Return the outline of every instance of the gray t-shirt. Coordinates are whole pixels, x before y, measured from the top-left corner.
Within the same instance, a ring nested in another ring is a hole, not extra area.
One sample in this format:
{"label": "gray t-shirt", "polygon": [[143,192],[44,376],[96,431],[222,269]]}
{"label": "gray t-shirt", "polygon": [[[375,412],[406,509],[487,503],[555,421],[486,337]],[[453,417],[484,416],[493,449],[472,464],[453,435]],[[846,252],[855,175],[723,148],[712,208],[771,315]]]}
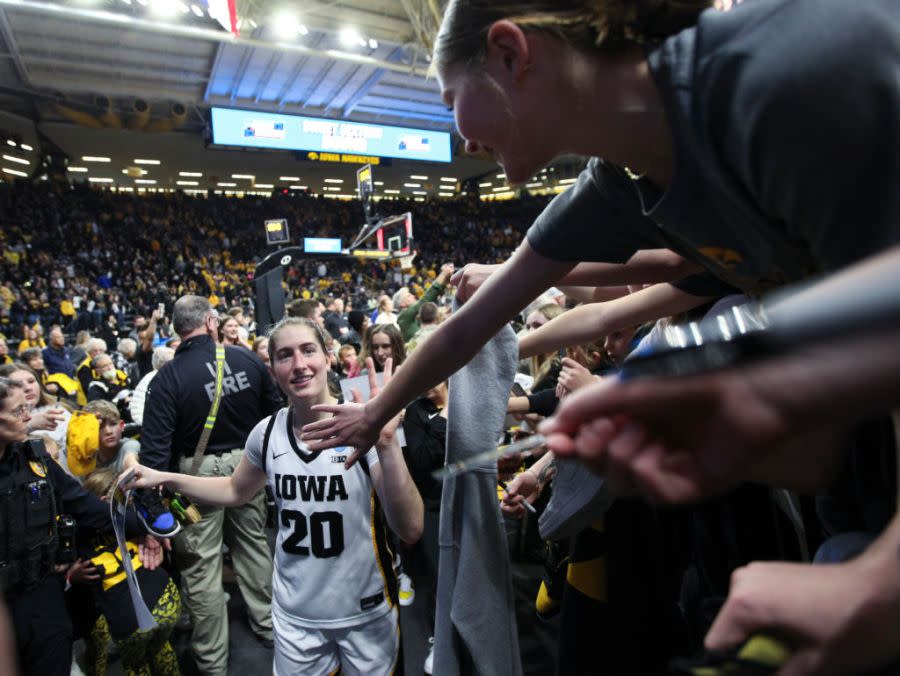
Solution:
{"label": "gray t-shirt", "polygon": [[673,139],[675,157],[671,182],[665,191],[594,159],[574,188],[559,196],[529,231],[528,240],[537,251],[554,259],[620,262],[628,249],[643,248],[644,229],[635,228],[639,214],[648,216],[670,248],[695,261],[719,279],[751,294],[839,269],[900,242],[900,28],[896,0],[752,0],[728,12],[704,11],[696,26],[671,37],[648,53],[648,62],[664,104]]}
{"label": "gray t-shirt", "polygon": [[133,455],[137,457],[140,451],[140,446],[139,442],[133,439],[123,439],[120,443],[117,452],[109,462],[104,462],[99,453],[96,457],[96,469],[111,468],[118,473],[123,470],[125,457],[128,455]]}

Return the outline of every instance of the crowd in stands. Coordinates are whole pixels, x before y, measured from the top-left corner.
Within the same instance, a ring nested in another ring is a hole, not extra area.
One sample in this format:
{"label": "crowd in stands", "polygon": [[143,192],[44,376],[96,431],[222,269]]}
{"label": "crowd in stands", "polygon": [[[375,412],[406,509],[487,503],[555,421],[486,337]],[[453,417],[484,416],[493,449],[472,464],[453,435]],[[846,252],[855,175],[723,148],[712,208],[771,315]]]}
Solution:
{"label": "crowd in stands", "polygon": [[[71,188],[21,183],[0,185],[0,228],[3,254],[0,265],[0,329],[16,347],[22,339],[41,343],[26,327],[43,326],[44,338],[52,325],[60,324],[68,334],[87,329],[111,341],[135,316],[148,317],[161,302],[169,309],[176,298],[188,292],[208,295],[219,310],[240,306],[252,315],[254,266],[268,254],[262,223],[267,218],[287,218],[294,237],[340,237],[346,246],[359,233],[364,217],[359,203],[277,193],[272,199],[119,194],[77,186]],[[413,212],[417,259],[405,278],[395,264],[336,259],[302,262],[288,270],[287,281],[292,297],[316,298],[333,295],[364,303],[383,289],[392,293],[407,283],[419,296],[445,261],[500,262],[510,253],[547,200],[540,197],[486,204],[474,198],[424,204],[401,200],[380,202],[376,208],[394,213]]]}

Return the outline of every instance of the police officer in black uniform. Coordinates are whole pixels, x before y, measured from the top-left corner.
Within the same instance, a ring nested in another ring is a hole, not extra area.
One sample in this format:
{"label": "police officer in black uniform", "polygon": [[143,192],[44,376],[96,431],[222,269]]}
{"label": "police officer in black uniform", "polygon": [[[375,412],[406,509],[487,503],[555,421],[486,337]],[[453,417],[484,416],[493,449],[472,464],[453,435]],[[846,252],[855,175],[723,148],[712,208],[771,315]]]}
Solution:
{"label": "police officer in black uniform", "polygon": [[[251,629],[266,645],[272,641],[271,599],[272,558],[263,530],[266,522],[265,494],[261,491],[250,502],[239,507],[224,509],[197,505],[203,520],[184,528],[175,538],[176,561],[181,577],[182,599],[193,620],[192,650],[199,669],[206,674],[227,674],[228,657],[228,622],[221,576],[223,534],[231,552],[237,580],[247,607]],[[173,329],[183,339],[172,361],[162,367],[149,385],[142,429],[140,463],[157,470],[192,473],[193,457],[213,403],[217,380],[217,315],[206,298],[191,295],[178,298],[173,311]],[[261,360],[244,347],[224,346],[220,405],[196,475],[203,476],[230,476],[239,463],[247,437],[257,422],[281,408],[279,389]]]}
{"label": "police officer in black uniform", "polygon": [[[27,440],[27,427],[30,417],[21,385],[0,377],[0,584],[14,627],[20,668],[24,674],[61,675],[70,673],[72,660],[72,627],[66,609],[63,592],[64,576],[54,573],[61,558],[61,541],[57,516],[68,515],[76,519],[82,531],[111,529],[109,506],[87,492],[48,455],[40,441]],[[144,532],[131,514],[126,521],[126,530],[135,533]],[[160,557],[159,543],[151,538],[144,545],[152,548],[154,560]]]}

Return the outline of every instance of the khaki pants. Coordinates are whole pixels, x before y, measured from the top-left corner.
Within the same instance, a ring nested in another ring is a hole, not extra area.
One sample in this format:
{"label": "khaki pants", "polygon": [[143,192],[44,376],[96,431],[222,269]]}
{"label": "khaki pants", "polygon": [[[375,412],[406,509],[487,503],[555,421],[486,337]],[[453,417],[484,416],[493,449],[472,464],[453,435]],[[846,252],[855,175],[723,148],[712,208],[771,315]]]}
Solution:
{"label": "khaki pants", "polygon": [[[197,505],[202,515],[202,521],[184,528],[175,538],[176,560],[182,579],[182,599],[193,620],[192,651],[200,671],[205,674],[226,675],[228,668],[228,620],[222,578],[222,552],[223,536],[230,550],[238,584],[246,604],[252,630],[261,637],[272,639],[271,599],[273,562],[263,529],[266,521],[265,491],[261,491],[246,504],[232,508],[220,508]],[[198,476],[223,477],[232,475],[243,454],[242,448],[219,456],[209,455],[204,457],[198,472]],[[179,471],[186,473],[190,470],[192,458],[182,458]]]}

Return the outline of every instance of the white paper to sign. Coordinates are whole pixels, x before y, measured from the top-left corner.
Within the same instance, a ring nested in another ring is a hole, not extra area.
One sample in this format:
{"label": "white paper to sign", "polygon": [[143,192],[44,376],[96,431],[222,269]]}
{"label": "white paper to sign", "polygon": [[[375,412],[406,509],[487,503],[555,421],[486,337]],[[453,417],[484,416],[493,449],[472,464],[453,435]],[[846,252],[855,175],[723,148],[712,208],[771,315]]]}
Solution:
{"label": "white paper to sign", "polygon": [[[124,504],[114,499],[109,500],[110,514],[124,569],[126,573],[126,578],[135,612],[139,630],[147,631],[156,627],[157,623],[143,600],[137,579],[131,564],[131,555],[127,548],[124,529],[127,506],[133,491],[126,491],[124,495]],[[121,486],[126,482],[131,479],[134,471],[124,473],[117,483],[117,490],[121,490]]]}
{"label": "white paper to sign", "polygon": [[[341,391],[345,402],[353,402],[352,390],[358,390],[362,399],[362,403],[368,402],[371,397],[370,392],[368,375],[356,376],[358,377],[344,379],[340,381]],[[406,446],[405,434],[402,425],[398,427],[397,436],[398,442],[401,448]],[[376,373],[376,383],[379,389],[383,387],[384,373]]]}

